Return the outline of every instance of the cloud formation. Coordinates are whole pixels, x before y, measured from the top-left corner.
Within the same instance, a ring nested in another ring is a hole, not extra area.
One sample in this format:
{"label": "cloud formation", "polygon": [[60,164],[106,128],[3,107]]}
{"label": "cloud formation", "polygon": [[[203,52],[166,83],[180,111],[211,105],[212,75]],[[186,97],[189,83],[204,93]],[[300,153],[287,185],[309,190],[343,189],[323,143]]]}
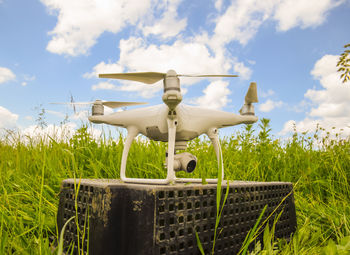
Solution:
{"label": "cloud formation", "polygon": [[332,9],[336,7],[345,2],[344,0],[310,0],[306,1],[302,0],[286,0],[280,2],[277,6],[273,18],[278,21],[277,29],[281,31],[286,31],[295,27],[300,27],[304,29],[310,27],[315,27],[321,25],[326,19],[328,12]]}
{"label": "cloud formation", "polygon": [[88,72],[83,75],[84,78],[98,78],[98,75],[102,73],[119,73],[123,72],[123,67],[117,63],[111,63],[110,60],[108,64],[103,61],[101,62],[95,66],[94,67],[92,72],[88,73]]}
{"label": "cloud formation", "polygon": [[282,107],[283,106],[283,102],[281,101],[274,101],[270,99],[267,100],[267,101],[263,103],[258,105],[258,110],[262,112],[269,112],[276,108]]}
{"label": "cloud formation", "polygon": [[[280,31],[286,31],[295,27],[299,27],[303,29],[310,27],[315,27],[320,25],[324,22],[329,11],[334,8],[345,2],[345,0],[311,0],[307,1],[301,0],[269,0],[265,1],[253,0],[235,0],[228,6],[223,14],[217,16],[212,43],[215,47],[219,47],[231,42],[236,41],[243,45],[247,44],[255,35],[263,23],[271,21],[276,22],[276,29]],[[218,10],[222,10],[222,0],[216,0],[215,5]]]}
{"label": "cloud formation", "polygon": [[[100,1],[96,0],[41,0],[51,15],[57,16],[57,23],[54,29],[49,32],[51,39],[47,46],[47,50],[53,53],[74,56],[88,53],[89,49],[96,44],[99,37],[105,32],[118,33],[131,25],[135,31],[140,32],[145,36],[155,35],[162,39],[175,38],[187,27],[187,18],[179,18],[178,9],[182,1],[178,0],[173,1],[149,0],[140,1],[136,0],[121,0],[117,1],[109,0]],[[214,6],[212,16],[216,16],[214,23],[215,27],[213,31],[203,31],[211,34],[209,41],[211,49],[220,48],[233,41],[237,41],[243,45],[249,42],[255,35],[264,22],[272,21],[276,22],[276,30],[286,31],[295,27],[307,28],[320,25],[325,21],[329,11],[345,2],[345,0],[269,0],[265,1],[253,0],[236,0],[231,2],[221,14],[224,4],[222,0],[216,0]]]}
{"label": "cloud formation", "polygon": [[311,102],[311,109],[307,112],[307,116],[304,120],[298,121],[290,120],[285,123],[284,127],[280,133],[285,134],[293,131],[292,123],[296,124],[297,131],[302,132],[315,131],[317,124],[324,128],[333,132],[338,132],[342,131],[344,135],[350,135],[350,85],[342,83],[336,66],[339,56],[331,55],[326,55],[317,61],[311,73],[314,78],[319,81],[321,88],[308,89],[304,95],[305,99]]}
{"label": "cloud formation", "polygon": [[142,1],[136,0],[121,0],[117,1],[111,0],[106,0],[102,1],[98,0],[40,0],[48,9],[51,14],[57,16],[58,20],[54,29],[49,33],[52,37],[47,46],[47,50],[53,53],[74,56],[83,54],[87,54],[89,49],[95,44],[99,36],[104,32],[119,33],[126,25],[136,25],[140,18],[148,14],[151,6],[151,0],[146,0]]}
{"label": "cloud formation", "polygon": [[216,109],[220,109],[227,105],[227,103],[231,101],[228,97],[231,93],[229,89],[228,88],[229,83],[224,81],[219,80],[211,83],[202,91],[204,95],[197,98],[191,101],[191,103],[192,103],[205,108]]}
{"label": "cloud formation", "polygon": [[57,23],[54,29],[48,33],[52,36],[47,46],[47,50],[53,53],[74,56],[83,55],[88,53],[90,48],[95,45],[99,37],[105,32],[117,33],[122,31],[125,27],[130,26],[138,27],[146,36],[152,34],[160,36],[162,38],[166,38],[175,36],[185,28],[187,23],[186,19],[178,19],[177,14],[177,10],[180,0],[166,2],[159,0],[120,0],[116,1],[112,0],[76,0],[72,1],[68,0],[40,0],[48,9],[51,15],[57,16]]}
{"label": "cloud formation", "polygon": [[98,84],[92,85],[92,90],[118,90],[116,86],[114,84],[107,82],[99,82]]}
{"label": "cloud formation", "polygon": [[0,107],[0,129],[7,128],[12,128],[16,127],[16,123],[18,119],[19,116],[18,115],[11,112],[7,109],[1,106]]}
{"label": "cloud formation", "polygon": [[3,83],[13,80],[17,79],[16,78],[15,74],[9,69],[4,67],[0,67],[0,84]]}
{"label": "cloud formation", "polygon": [[[232,41],[237,41],[243,45],[247,43],[251,39],[252,39],[257,32],[262,23],[270,17],[276,3],[276,1],[243,0],[238,0],[236,1],[232,1],[231,5],[227,8],[223,14],[218,16],[216,20],[216,25],[214,30],[213,41],[214,47],[221,47],[226,44]],[[220,0],[218,6],[221,6]]]}
{"label": "cloud formation", "polygon": [[177,9],[182,0],[174,0],[168,1],[159,2],[156,8],[161,10],[159,11],[161,18],[154,18],[149,21],[144,23],[150,23],[149,25],[141,24],[140,29],[145,36],[154,35],[160,36],[163,40],[177,35],[186,28],[187,24],[187,18],[179,19],[178,20],[178,16]]}

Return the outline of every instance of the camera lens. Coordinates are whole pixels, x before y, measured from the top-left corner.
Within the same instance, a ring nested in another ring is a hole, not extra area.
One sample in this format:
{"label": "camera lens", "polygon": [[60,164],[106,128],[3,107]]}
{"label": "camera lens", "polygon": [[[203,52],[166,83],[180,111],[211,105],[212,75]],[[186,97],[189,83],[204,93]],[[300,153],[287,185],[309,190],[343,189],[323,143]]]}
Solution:
{"label": "camera lens", "polygon": [[188,173],[192,173],[194,170],[196,166],[196,162],[195,160],[191,160],[187,165],[186,170]]}

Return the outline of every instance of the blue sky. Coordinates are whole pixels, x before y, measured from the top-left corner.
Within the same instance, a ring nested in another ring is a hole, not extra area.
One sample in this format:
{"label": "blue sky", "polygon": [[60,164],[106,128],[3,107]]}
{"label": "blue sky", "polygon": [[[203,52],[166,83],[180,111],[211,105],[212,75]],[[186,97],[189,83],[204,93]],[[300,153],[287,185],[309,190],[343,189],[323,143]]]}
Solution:
{"label": "blue sky", "polygon": [[[242,105],[246,91],[251,81],[257,82],[260,102],[256,106],[256,116],[271,119],[272,132],[276,135],[288,135],[294,124],[300,132],[313,131],[318,123],[329,130],[335,125],[337,132],[342,129],[345,135],[350,135],[350,84],[341,84],[335,65],[344,45],[350,42],[350,1],[340,0],[272,0],[268,1],[248,0],[227,1],[221,0],[170,1],[154,0],[41,0],[0,0],[0,128],[14,128],[26,133],[34,133],[39,107],[45,108],[47,125],[46,131],[61,122],[67,113],[69,117],[67,124],[72,129],[87,121],[87,108],[79,108],[77,115],[68,107],[53,105],[48,103],[69,101],[72,94],[75,101],[89,101],[97,99],[123,101],[146,101],[152,105],[161,103],[162,83],[151,86],[133,82],[103,80],[96,78],[97,73],[147,71],[165,72],[172,68],[179,73],[196,74],[216,73],[239,74],[240,78],[200,80],[187,78],[181,79],[184,96],[184,103],[237,112]],[[234,129],[222,130],[225,135]]]}

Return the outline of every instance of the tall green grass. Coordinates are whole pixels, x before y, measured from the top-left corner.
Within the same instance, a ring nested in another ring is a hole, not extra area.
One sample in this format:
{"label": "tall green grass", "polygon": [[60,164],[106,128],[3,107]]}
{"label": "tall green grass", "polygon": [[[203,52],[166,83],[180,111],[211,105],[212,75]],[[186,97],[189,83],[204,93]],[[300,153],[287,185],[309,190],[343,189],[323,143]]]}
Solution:
{"label": "tall green grass", "polygon": [[[231,136],[221,140],[226,177],[231,180],[274,181],[286,181],[297,183],[294,193],[297,213],[298,228],[290,242],[274,239],[273,228],[264,231],[264,245],[256,244],[253,254],[335,254],[350,254],[350,141],[337,136],[332,140],[328,135],[320,137],[321,129],[311,136],[295,133],[289,140],[279,140],[270,135],[269,120],[264,119],[256,126],[247,126]],[[119,170],[124,138],[120,136],[114,140],[102,137],[98,142],[90,137],[87,126],[82,126],[69,141],[48,137],[24,138],[9,132],[7,136],[0,137],[0,254],[48,254],[57,253],[58,245],[57,240],[59,235],[56,225],[56,216],[58,204],[58,195],[61,181],[66,178],[119,178]],[[127,176],[146,178],[165,178],[166,173],[163,164],[167,144],[140,139],[131,146],[127,168]],[[198,158],[198,165],[191,177],[212,178],[217,176],[217,163],[214,150],[208,140],[199,138],[190,142],[188,150]]]}

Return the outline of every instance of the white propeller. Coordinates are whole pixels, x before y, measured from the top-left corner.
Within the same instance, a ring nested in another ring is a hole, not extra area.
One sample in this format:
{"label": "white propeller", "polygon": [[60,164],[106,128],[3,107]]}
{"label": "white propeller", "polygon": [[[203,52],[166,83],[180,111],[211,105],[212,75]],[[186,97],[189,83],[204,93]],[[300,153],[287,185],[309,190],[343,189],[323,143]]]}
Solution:
{"label": "white propeller", "polygon": [[255,115],[254,106],[251,104],[259,102],[258,101],[257,90],[257,85],[255,82],[251,82],[249,88],[245,97],[245,102],[241,109],[239,111],[241,115]]}
{"label": "white propeller", "polygon": [[86,105],[97,104],[101,104],[108,107],[113,108],[118,108],[128,106],[139,105],[148,104],[145,102],[130,102],[112,101],[107,101],[95,100],[97,101],[87,102],[72,102],[54,103],[50,103],[53,104],[63,104],[75,106],[76,105]]}
{"label": "white propeller", "polygon": [[[103,78],[118,79],[136,81],[148,84],[153,84],[165,78],[166,77],[166,73],[153,72],[137,72],[133,73],[119,73],[103,74],[99,74],[99,78]],[[228,75],[214,74],[194,75],[180,74],[176,74],[177,77],[230,77],[238,77],[238,75]]]}
{"label": "white propeller", "polygon": [[258,102],[257,89],[257,84],[255,82],[251,82],[250,86],[245,97],[245,104],[257,103]]}

